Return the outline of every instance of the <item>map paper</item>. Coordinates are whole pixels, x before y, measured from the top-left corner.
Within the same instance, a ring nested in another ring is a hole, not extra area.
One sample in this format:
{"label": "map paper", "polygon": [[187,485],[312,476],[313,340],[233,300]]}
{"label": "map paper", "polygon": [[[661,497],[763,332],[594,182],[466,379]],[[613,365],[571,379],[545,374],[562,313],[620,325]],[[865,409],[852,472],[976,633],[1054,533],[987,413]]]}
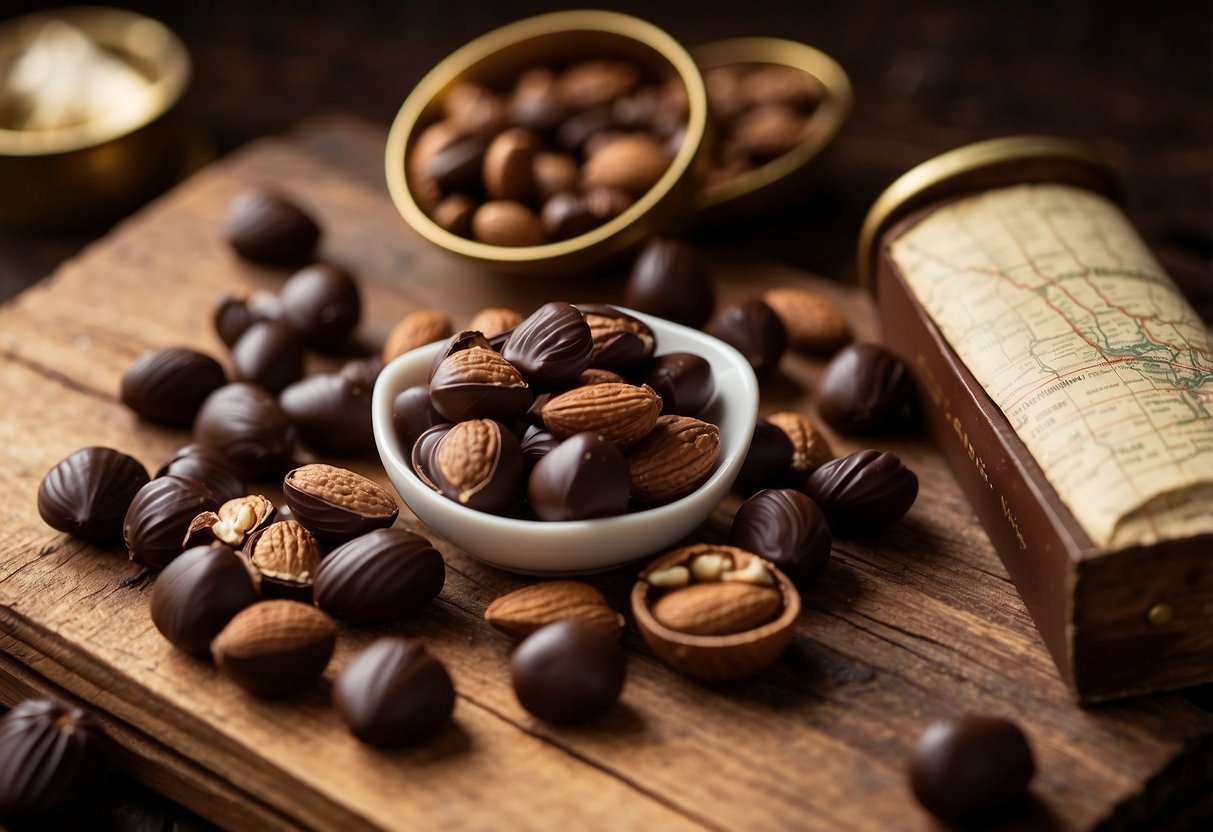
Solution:
{"label": "map paper", "polygon": [[1213,343],[1205,326],[1114,204],[1094,193],[1065,185],[1019,185],[985,192],[939,208],[893,243],[891,253],[913,292],[952,347],[1003,412],[1087,535],[1102,549],[1111,550],[1213,532]]}

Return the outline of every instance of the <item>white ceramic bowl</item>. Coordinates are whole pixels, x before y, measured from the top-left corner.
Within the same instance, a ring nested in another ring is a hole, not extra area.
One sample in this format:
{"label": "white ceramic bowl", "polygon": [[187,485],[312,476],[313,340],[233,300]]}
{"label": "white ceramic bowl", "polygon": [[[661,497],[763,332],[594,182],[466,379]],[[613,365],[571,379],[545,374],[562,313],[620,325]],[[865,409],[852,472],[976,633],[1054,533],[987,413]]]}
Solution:
{"label": "white ceramic bowl", "polygon": [[692,494],[667,505],[619,516],[585,521],[549,522],[505,518],[469,509],[429,489],[416,477],[396,435],[391,414],[394,397],[408,387],[426,382],[431,361],[444,342],[437,342],[412,351],[392,361],[382,371],[375,386],[372,405],[375,440],[386,472],[405,503],[426,526],[476,559],[507,570],[536,575],[577,574],[605,570],[665,549],[689,534],[707,518],[731,488],[748,449],[756,419],[759,394],[757,380],[748,362],[733,348],[708,334],[617,306],[648,324],[657,337],[657,353],[690,352],[703,356],[711,366],[715,384],[715,396],[700,417],[720,426],[721,452],[717,467],[708,481]]}

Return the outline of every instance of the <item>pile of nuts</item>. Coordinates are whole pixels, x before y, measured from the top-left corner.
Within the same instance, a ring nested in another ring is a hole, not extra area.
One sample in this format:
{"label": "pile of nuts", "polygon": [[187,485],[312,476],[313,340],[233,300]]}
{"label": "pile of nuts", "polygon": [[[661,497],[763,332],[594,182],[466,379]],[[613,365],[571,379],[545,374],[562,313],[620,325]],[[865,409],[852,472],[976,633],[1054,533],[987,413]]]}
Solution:
{"label": "pile of nuts", "polygon": [[826,95],[826,88],[817,78],[802,70],[786,65],[758,64],[715,67],[705,72],[704,78],[709,100],[709,110],[715,126],[716,141],[713,147],[713,166],[707,180],[708,187],[721,184],[790,152],[813,136],[818,126],[812,115]]}
{"label": "pile of nuts", "polygon": [[[403,390],[394,400],[393,417],[401,443],[410,454],[414,473],[428,487],[470,508],[496,514],[528,516],[549,521],[588,519],[623,514],[631,505],[645,507],[670,502],[693,492],[711,476],[720,452],[718,426],[694,417],[708,404],[715,390],[710,367],[703,358],[685,352],[655,356],[657,345],[653,331],[639,319],[604,304],[547,303],[494,342],[476,330],[456,334],[436,355],[428,384]],[[526,514],[518,509],[525,496]]]}
{"label": "pile of nuts", "polygon": [[500,246],[534,246],[582,235],[618,216],[659,181],[684,140],[687,107],[686,90],[677,79],[652,84],[637,65],[625,60],[593,59],[559,69],[534,67],[517,76],[508,92],[500,93],[466,80],[453,86],[441,100],[442,118],[424,128],[412,143],[405,167],[416,201],[439,226],[457,235]]}

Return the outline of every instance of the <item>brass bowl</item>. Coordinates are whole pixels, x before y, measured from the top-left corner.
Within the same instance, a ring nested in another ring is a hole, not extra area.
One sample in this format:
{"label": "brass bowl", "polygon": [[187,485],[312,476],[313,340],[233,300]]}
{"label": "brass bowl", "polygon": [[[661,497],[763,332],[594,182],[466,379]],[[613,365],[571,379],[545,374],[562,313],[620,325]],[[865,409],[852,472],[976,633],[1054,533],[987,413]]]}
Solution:
{"label": "brass bowl", "polygon": [[[532,275],[566,275],[594,269],[657,234],[674,233],[686,227],[692,219],[699,186],[707,118],[707,99],[702,77],[690,55],[678,42],[657,27],[627,15],[600,11],[567,11],[537,16],[497,29],[459,48],[428,73],[406,99],[391,128],[385,153],[386,175],[392,200],[408,224],[431,243],[496,271]],[[618,217],[587,233],[568,240],[527,247],[493,246],[462,237],[443,229],[423,211],[409,186],[405,162],[420,131],[439,118],[440,99],[456,82],[473,81],[491,88],[531,67],[564,64],[591,57],[627,58],[658,79],[678,77],[687,90],[688,118],[683,144],[658,183]]]}
{"label": "brass bowl", "polygon": [[126,61],[148,80],[147,108],[124,122],[87,122],[62,128],[31,130],[0,128],[0,224],[25,228],[57,228],[76,227],[120,216],[175,180],[185,167],[186,153],[182,127],[175,110],[190,77],[190,62],[184,46],[168,28],[153,19],[122,10],[97,7],[76,7],[28,15],[0,24],[0,76],[18,54],[26,49],[48,21],[62,20],[82,31],[94,44]]}
{"label": "brass bowl", "polygon": [[853,95],[849,78],[841,66],[825,53],[801,43],[776,38],[746,37],[710,43],[691,51],[701,70],[738,65],[781,65],[801,70],[819,80],[825,89],[825,98],[810,117],[816,124],[813,134],[795,149],[761,166],[702,190],[696,206],[699,222],[705,225],[725,224],[770,212],[801,199],[819,171],[821,156],[840,131],[852,107]]}

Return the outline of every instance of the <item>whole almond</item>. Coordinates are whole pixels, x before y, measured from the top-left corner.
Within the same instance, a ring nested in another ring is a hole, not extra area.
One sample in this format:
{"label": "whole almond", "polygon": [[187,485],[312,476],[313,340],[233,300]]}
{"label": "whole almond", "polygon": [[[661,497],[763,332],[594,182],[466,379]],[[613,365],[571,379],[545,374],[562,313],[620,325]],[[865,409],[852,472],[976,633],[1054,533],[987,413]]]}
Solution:
{"label": "whole almond", "polygon": [[545,427],[556,437],[562,439],[583,431],[594,431],[625,449],[641,440],[656,426],[662,401],[648,384],[640,387],[625,383],[602,383],[572,389],[551,398],[542,408],[542,416]]}
{"label": "whole almond", "polygon": [[574,386],[580,387],[608,383],[626,383],[625,379],[617,373],[610,370],[591,367],[582,372],[576,381]]}
{"label": "whole almond", "polygon": [[768,65],[747,74],[739,82],[740,95],[753,106],[765,104],[782,104],[805,113],[812,112],[825,96],[826,92],[824,85],[815,77],[797,68],[777,65]]}
{"label": "whole almond", "polygon": [[[658,418],[652,431],[630,451],[628,457],[633,499],[640,503],[655,504],[667,502],[689,494],[708,480],[714,470],[720,451],[720,439],[718,426],[690,417],[667,415]],[[599,386],[586,388],[592,390]]]}
{"label": "whole almond", "polygon": [[767,420],[785,433],[791,442],[793,449],[791,468],[796,474],[806,477],[823,464],[834,458],[835,454],[824,436],[811,420],[799,413],[784,411],[768,415]]}
{"label": "whole almond", "polygon": [[238,613],[211,643],[211,653],[220,670],[245,690],[259,697],[276,697],[298,690],[320,676],[332,655],[336,639],[336,628],[331,618],[311,605],[287,600],[272,600],[255,604]]}
{"label": "whole almond", "polygon": [[640,80],[637,68],[627,61],[594,60],[574,64],[557,79],[557,92],[563,102],[578,109],[585,109],[607,104],[630,92]]}
{"label": "whole almond", "polygon": [[386,528],[393,524],[399,512],[395,500],[387,490],[373,481],[352,471],[321,463],[315,463],[295,469],[287,474],[283,483],[284,496],[297,521],[318,538],[329,543],[343,542],[378,528]]}
{"label": "whole almond", "polygon": [[770,161],[796,148],[805,139],[808,118],[783,105],[763,105],[750,110],[738,119],[732,138],[739,146],[743,148],[758,162]]}
{"label": "whole almond", "polygon": [[247,555],[252,564],[263,577],[295,584],[311,584],[321,559],[321,553],[315,537],[296,521],[284,521],[269,525],[248,542]]}
{"label": "whole almond", "polygon": [[540,200],[545,202],[556,194],[575,190],[578,183],[579,168],[575,159],[571,155],[549,152],[540,152],[534,157],[532,174]]}
{"label": "whole almond", "polygon": [[491,135],[501,128],[507,118],[507,108],[503,99],[484,86],[471,82],[458,82],[444,97],[442,103],[444,112],[464,135]]}
{"label": "whole almond", "polygon": [[445,230],[462,237],[470,237],[472,227],[472,218],[478,206],[478,202],[463,194],[455,193],[443,199],[433,209],[432,217],[437,224]]}
{"label": "whole almond", "polygon": [[499,200],[512,200],[524,202],[530,198],[535,190],[535,181],[533,169],[537,145],[535,138],[529,131],[521,128],[512,128],[501,133],[492,140],[485,154],[483,165],[484,185],[491,198]]}
{"label": "whole almond", "polygon": [[634,197],[641,196],[654,186],[668,168],[670,159],[664,147],[653,138],[643,134],[628,134],[608,143],[587,161],[582,170],[583,184],[588,188],[604,187],[617,188]]}
{"label": "whole almond", "polygon": [[429,172],[431,161],[440,153],[461,138],[461,132],[454,122],[448,119],[431,124],[420,133],[411,150],[406,167],[410,188],[419,205],[427,211],[434,209],[441,199],[441,190]]}
{"label": "whole almond", "polygon": [[793,287],[780,287],[767,290],[762,297],[783,323],[788,334],[790,344],[795,348],[816,354],[831,354],[852,339],[852,331],[846,319],[836,305],[824,296],[810,290]]}
{"label": "whole almond", "polygon": [[472,232],[476,240],[491,245],[514,247],[542,245],[546,240],[540,219],[529,209],[519,202],[504,200],[495,200],[484,203],[477,210],[472,219]]}
{"label": "whole almond", "polygon": [[473,331],[478,331],[488,339],[510,331],[525,319],[522,315],[513,309],[502,307],[490,307],[480,310],[473,318],[466,329]]}
{"label": "whole almond", "polygon": [[708,582],[689,585],[665,594],[652,605],[652,615],[662,625],[679,633],[710,636],[733,634],[753,629],[774,620],[782,608],[782,596],[778,589],[742,582]]}
{"label": "whole almond", "polygon": [[498,630],[516,638],[524,638],[545,625],[564,619],[573,619],[618,635],[624,626],[623,617],[612,609],[598,590],[580,581],[556,580],[537,584],[520,589],[497,598],[485,611],[485,621]]}
{"label": "whole almond", "polygon": [[382,351],[382,358],[385,364],[406,353],[421,346],[449,337],[453,334],[453,326],[447,314],[437,310],[418,310],[407,315],[396,324],[389,334]]}

